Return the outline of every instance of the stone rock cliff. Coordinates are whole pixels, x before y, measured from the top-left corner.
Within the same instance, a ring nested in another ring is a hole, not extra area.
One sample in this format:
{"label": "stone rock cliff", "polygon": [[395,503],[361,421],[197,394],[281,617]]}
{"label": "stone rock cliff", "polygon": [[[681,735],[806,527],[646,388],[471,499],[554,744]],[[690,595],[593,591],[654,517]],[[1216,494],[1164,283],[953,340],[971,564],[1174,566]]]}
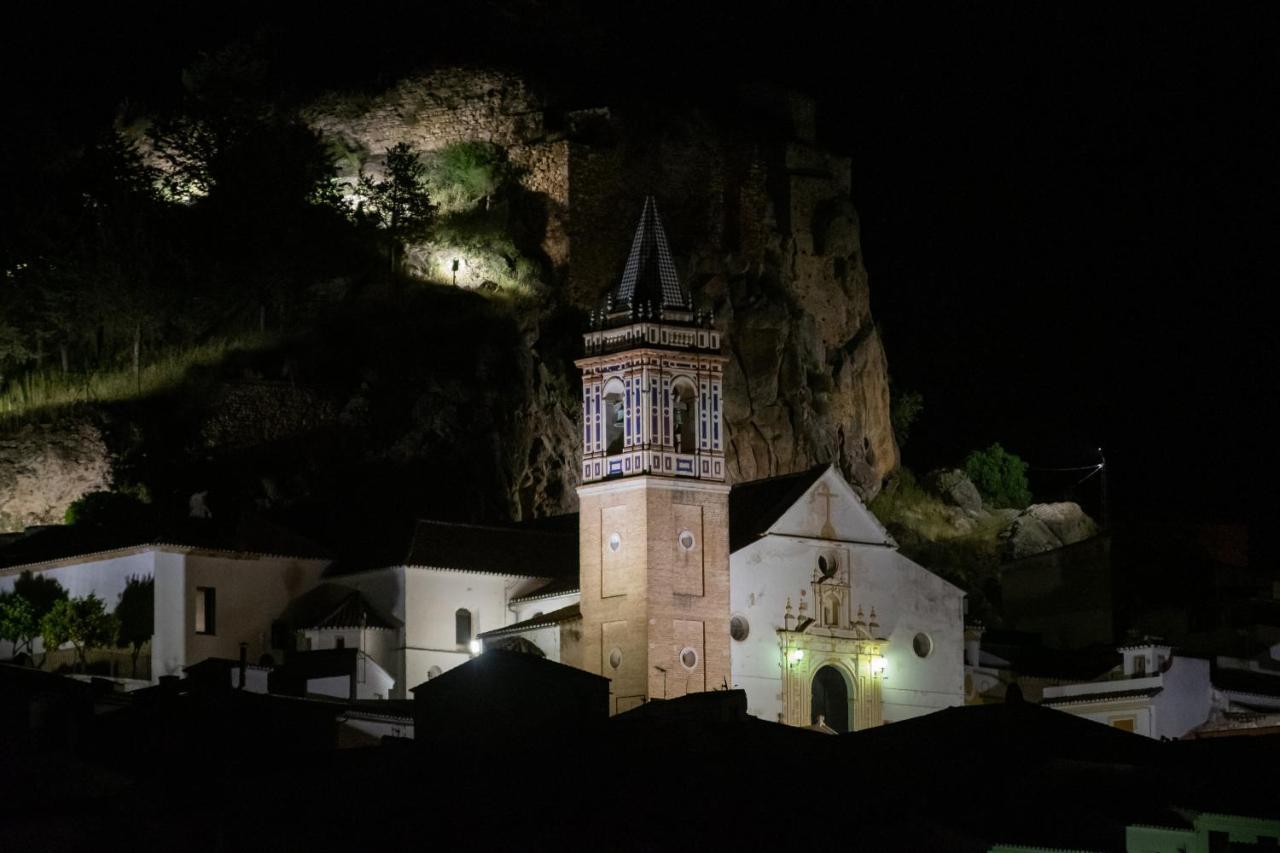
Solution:
{"label": "stone rock cliff", "polygon": [[[335,380],[321,366],[255,367],[251,376],[284,377],[326,387],[314,401],[299,390],[277,395],[260,382],[177,401],[156,400],[143,438],[111,451],[89,422],[59,420],[50,428],[0,428],[0,531],[60,519],[71,500],[122,478],[165,479],[148,487],[171,502],[206,487],[211,475],[242,466],[241,483],[265,483],[251,499],[266,507],[327,495],[335,503],[356,500],[328,477],[335,464],[456,472],[476,494],[457,502],[456,515],[535,517],[576,509],[578,382],[571,360],[579,354],[587,314],[620,273],[644,195],[655,194],[682,275],[702,308],[714,311],[730,356],[726,405],[730,475],[735,482],[782,474],[833,460],[868,499],[899,462],[890,422],[886,356],[871,313],[857,214],[850,199],[850,161],[816,145],[812,103],[773,91],[746,94],[732,115],[684,105],[640,104],[566,110],[516,76],[490,71],[448,69],[402,81],[377,98],[323,98],[303,112],[309,122],[336,143],[344,179],[379,171],[384,150],[402,140],[428,152],[453,142],[479,140],[501,145],[522,173],[518,217],[544,271],[539,299],[514,302],[514,341],[479,329],[443,346],[452,361],[466,360],[470,338],[515,352],[481,354],[467,381],[454,374],[405,383],[391,366],[360,368],[371,378]],[[161,411],[174,404],[185,412],[181,428]],[[482,311],[457,322],[489,323]],[[420,483],[423,496],[444,484]],[[307,431],[315,441],[286,441]],[[177,471],[191,455],[191,472]]]}
{"label": "stone rock cliff", "polygon": [[[834,460],[869,499],[899,460],[890,424],[886,355],[870,312],[868,280],[861,252],[858,218],[850,199],[850,161],[816,146],[813,105],[801,97],[775,92],[744,93],[738,116],[713,120],[696,108],[678,106],[656,118],[636,110],[602,108],[559,112],[520,78],[495,72],[448,69],[402,82],[370,103],[319,102],[307,112],[311,124],[353,153],[352,173],[379,170],[381,152],[401,141],[430,152],[452,142],[476,139],[501,144],[524,173],[525,190],[543,206],[541,246],[559,299],[590,310],[619,274],[644,195],[656,194],[681,271],[701,305],[714,311],[727,337],[730,361],[726,409],[731,477],[738,481],[782,474]],[[571,484],[560,482],[577,453],[576,412],[562,408],[575,397],[576,378],[541,360],[537,335],[531,337],[526,435],[514,477],[513,508],[521,514],[568,510],[574,505]]]}

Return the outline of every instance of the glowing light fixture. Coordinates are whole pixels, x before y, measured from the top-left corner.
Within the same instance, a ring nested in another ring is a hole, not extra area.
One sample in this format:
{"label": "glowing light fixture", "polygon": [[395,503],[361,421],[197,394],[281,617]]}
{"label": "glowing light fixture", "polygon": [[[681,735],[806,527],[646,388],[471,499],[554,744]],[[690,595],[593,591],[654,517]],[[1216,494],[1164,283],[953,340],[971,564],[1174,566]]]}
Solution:
{"label": "glowing light fixture", "polygon": [[872,659],[871,665],[872,673],[880,675],[885,675],[887,668],[887,663],[885,658],[881,656],[877,656]]}
{"label": "glowing light fixture", "polygon": [[792,663],[797,663],[803,659],[804,655],[804,651],[801,649],[792,649],[787,656],[788,660]]}
{"label": "glowing light fixture", "polygon": [[470,640],[469,648],[472,655],[479,655],[483,650],[483,644],[481,640],[477,639]]}

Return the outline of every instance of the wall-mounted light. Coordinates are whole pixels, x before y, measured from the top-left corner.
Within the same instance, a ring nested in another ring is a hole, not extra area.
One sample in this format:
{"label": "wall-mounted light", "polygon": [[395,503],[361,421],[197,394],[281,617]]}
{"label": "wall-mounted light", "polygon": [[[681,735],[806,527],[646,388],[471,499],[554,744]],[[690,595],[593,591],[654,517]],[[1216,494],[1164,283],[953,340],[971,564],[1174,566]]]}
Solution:
{"label": "wall-mounted light", "polygon": [[469,648],[472,655],[479,655],[483,650],[483,644],[481,640],[477,639],[470,640]]}
{"label": "wall-mounted light", "polygon": [[804,656],[804,651],[801,649],[793,649],[788,652],[787,658],[790,663],[794,664],[800,662]]}
{"label": "wall-mounted light", "polygon": [[887,660],[882,656],[874,656],[871,662],[872,673],[883,676],[887,670]]}

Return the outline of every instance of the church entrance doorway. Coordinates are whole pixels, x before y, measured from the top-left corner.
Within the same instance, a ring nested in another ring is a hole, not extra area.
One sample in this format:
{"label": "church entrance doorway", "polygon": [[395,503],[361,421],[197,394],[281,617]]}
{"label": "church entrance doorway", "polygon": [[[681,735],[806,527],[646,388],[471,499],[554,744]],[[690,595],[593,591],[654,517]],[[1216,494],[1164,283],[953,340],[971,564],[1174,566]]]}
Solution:
{"label": "church entrance doorway", "polygon": [[821,716],[827,726],[837,732],[844,733],[849,731],[849,696],[848,689],[844,676],[833,666],[828,665],[820,668],[813,676],[812,683],[811,724],[816,724]]}

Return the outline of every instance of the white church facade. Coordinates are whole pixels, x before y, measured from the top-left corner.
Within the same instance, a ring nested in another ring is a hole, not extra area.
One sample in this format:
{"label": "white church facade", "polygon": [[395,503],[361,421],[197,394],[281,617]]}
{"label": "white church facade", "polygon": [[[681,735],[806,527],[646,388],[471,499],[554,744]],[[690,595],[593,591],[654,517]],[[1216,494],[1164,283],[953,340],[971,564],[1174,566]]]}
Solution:
{"label": "white church facade", "polygon": [[[514,647],[608,677],[614,713],[656,699],[731,687],[746,691],[749,712],[762,719],[842,731],[866,728],[964,703],[963,592],[905,557],[834,466],[733,486],[726,481],[722,341],[709,316],[697,313],[679,279],[652,199],[646,203],[621,280],[593,316],[582,360],[582,442],[578,516],[485,527],[423,520],[397,562],[350,572],[314,559],[241,553],[236,564],[202,556],[183,573],[169,572],[167,551],[143,559],[157,577],[153,677],[180,673],[198,651],[231,658],[240,643],[248,643],[254,660],[336,647],[355,648],[378,681],[359,695],[404,698],[410,689],[492,647]],[[17,564],[0,550],[0,592],[21,570],[52,571],[77,595],[92,590],[112,603],[121,579],[100,560],[72,557]],[[217,589],[213,642],[194,629],[209,601],[198,601],[197,589]],[[160,625],[181,624],[176,634]]]}

